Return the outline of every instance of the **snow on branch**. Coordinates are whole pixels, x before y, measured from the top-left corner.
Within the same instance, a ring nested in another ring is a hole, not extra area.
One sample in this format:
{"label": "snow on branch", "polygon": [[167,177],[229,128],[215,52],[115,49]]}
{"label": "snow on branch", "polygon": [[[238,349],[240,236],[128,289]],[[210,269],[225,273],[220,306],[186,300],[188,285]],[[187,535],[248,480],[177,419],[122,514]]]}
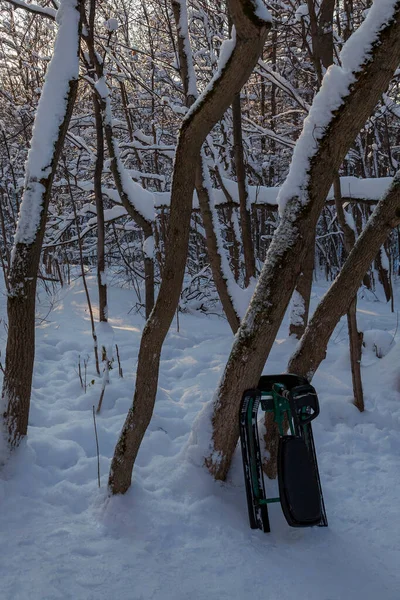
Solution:
{"label": "snow on branch", "polygon": [[273,68],[260,58],[258,62],[258,67],[257,71],[264,77],[278,87],[284,92],[293,98],[301,108],[303,110],[308,113],[310,106],[307,102],[303,100],[298,92],[292,85],[289,81],[288,81],[276,71],[273,70]]}
{"label": "snow on branch", "polygon": [[368,63],[372,51],[381,31],[392,19],[399,0],[375,0],[364,22],[349,39],[344,46],[340,55],[341,66],[333,65],[329,68],[323,80],[321,88],[315,97],[308,116],[305,120],[302,132],[295,148],[288,176],[281,189],[278,199],[280,214],[284,212],[288,201],[293,198],[297,198],[301,205],[307,204],[309,198],[308,194],[309,174],[311,161],[319,149],[319,142],[324,136],[336,113],[343,105],[352,85]]}
{"label": "snow on branch", "polygon": [[[109,150],[116,169],[121,187],[120,194],[124,196],[129,204],[137,214],[148,223],[153,222],[155,217],[154,210],[154,203],[152,193],[146,190],[139,184],[134,181],[125,167],[122,161],[118,143],[114,135],[111,105],[109,94],[108,86],[103,75],[99,80],[94,83],[94,87],[98,95],[101,99],[106,136],[109,136]],[[125,200],[121,197],[121,201]]]}
{"label": "snow on branch", "polygon": [[66,113],[71,81],[78,79],[79,69],[79,12],[77,8],[77,0],[63,0],[57,15],[59,27],[54,47],[54,52],[46,73],[43,89],[40,97],[33,128],[31,144],[25,167],[25,187],[14,242],[29,244],[33,242],[37,233],[43,208],[45,183],[50,176],[53,167],[55,147],[60,135],[60,128],[64,121]]}
{"label": "snow on branch", "polygon": [[41,15],[50,19],[55,20],[58,11],[52,8],[48,7],[43,7],[39,5],[26,2],[22,0],[3,0],[12,5],[16,8],[20,8],[32,13]]}
{"label": "snow on branch", "polygon": [[[178,20],[177,31],[179,36],[183,42],[183,50],[185,54],[184,60],[187,70],[183,77],[187,80],[184,82],[187,96],[193,99],[197,98],[198,95],[197,88],[196,76],[194,68],[192,54],[189,37],[188,23],[187,6],[186,0],[173,0],[173,4],[178,8]],[[179,68],[183,68],[181,64]]]}

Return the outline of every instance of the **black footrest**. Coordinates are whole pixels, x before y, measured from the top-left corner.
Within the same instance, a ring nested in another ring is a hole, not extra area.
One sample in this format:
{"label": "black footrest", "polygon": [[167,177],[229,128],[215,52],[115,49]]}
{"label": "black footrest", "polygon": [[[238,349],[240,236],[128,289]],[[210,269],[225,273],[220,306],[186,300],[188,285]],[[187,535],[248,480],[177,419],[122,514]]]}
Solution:
{"label": "black footrest", "polygon": [[295,436],[284,436],[279,439],[278,462],[278,474],[279,488],[282,510],[289,525],[293,527],[305,527],[319,525],[322,518],[322,512],[320,492],[316,471],[304,440]]}

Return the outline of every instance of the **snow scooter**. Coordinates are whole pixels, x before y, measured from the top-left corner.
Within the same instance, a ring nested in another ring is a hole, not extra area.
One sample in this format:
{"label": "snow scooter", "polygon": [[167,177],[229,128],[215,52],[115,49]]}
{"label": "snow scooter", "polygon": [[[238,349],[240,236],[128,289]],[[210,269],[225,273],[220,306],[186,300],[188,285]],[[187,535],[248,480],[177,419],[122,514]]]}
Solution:
{"label": "snow scooter", "polygon": [[[327,521],[312,430],[311,423],[319,414],[319,403],[315,389],[305,378],[291,374],[261,376],[257,389],[247,390],[242,397],[240,413],[240,436],[250,525],[252,529],[260,529],[265,532],[270,532],[268,512],[268,503],[280,502],[284,516],[291,527],[328,526]],[[278,470],[279,498],[266,498],[257,423],[257,414],[259,405],[264,412],[272,412],[279,431]],[[285,433],[288,427],[291,434]]]}

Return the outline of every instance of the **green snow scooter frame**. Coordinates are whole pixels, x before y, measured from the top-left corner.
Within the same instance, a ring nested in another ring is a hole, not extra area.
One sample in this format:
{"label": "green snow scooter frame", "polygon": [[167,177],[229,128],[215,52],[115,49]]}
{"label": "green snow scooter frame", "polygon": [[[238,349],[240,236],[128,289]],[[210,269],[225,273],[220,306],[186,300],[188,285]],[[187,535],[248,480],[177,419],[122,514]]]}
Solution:
{"label": "green snow scooter frame", "polygon": [[[260,529],[265,532],[270,532],[268,512],[268,504],[280,501],[283,513],[289,525],[295,527],[328,526],[318,468],[311,423],[319,415],[319,404],[316,391],[305,378],[292,374],[261,376],[257,389],[250,389],[243,394],[240,411],[240,436],[250,525],[252,529]],[[279,498],[267,498],[265,492],[262,464],[257,423],[257,414],[259,405],[264,412],[272,412],[279,431],[278,468]],[[285,417],[290,431],[289,436],[284,432]]]}

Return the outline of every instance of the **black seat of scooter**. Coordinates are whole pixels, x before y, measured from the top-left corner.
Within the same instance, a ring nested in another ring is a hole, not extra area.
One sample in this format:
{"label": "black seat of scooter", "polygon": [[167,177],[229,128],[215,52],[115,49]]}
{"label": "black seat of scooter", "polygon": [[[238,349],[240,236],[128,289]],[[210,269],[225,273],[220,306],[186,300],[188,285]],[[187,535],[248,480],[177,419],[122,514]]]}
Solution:
{"label": "black seat of scooter", "polygon": [[278,475],[280,498],[282,509],[288,524],[293,527],[305,527],[318,525],[321,521],[322,515],[320,493],[316,473],[305,442],[302,438],[293,436],[284,436],[279,439],[278,462]]}

